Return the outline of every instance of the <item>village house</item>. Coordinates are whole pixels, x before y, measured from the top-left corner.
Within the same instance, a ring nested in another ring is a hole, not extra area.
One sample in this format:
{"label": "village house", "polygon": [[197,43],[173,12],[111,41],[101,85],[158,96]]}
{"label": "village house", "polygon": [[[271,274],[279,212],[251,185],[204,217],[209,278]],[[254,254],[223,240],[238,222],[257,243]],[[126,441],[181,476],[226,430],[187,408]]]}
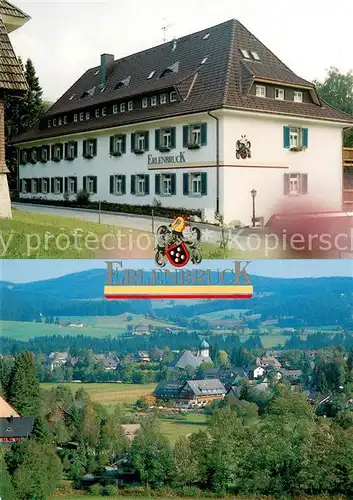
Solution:
{"label": "village house", "polygon": [[138,336],[141,335],[150,335],[151,332],[148,326],[147,325],[139,324],[137,326],[136,324],[134,331],[134,335]]}
{"label": "village house", "polygon": [[[353,124],[353,118],[331,107],[321,100],[313,83],[298,76],[268,48],[237,20],[229,21],[117,60],[112,54],[102,54],[99,65],[89,69],[65,92],[32,129],[25,132],[14,141],[19,150],[20,199],[63,200],[64,194],[73,200],[81,189],[88,192],[92,200],[133,205],[152,205],[155,199],[167,207],[199,210],[204,221],[215,222],[215,214],[221,214],[225,222],[239,225],[264,224],[284,204],[288,207],[325,205],[325,210],[342,211],[342,132]],[[252,196],[256,197],[256,214],[253,221]]]}
{"label": "village house", "polygon": [[154,392],[154,395],[158,401],[168,401],[183,407],[200,407],[205,406],[213,401],[223,399],[227,392],[225,387],[219,379],[205,379],[203,380],[190,380],[182,384],[175,382],[170,383],[162,382],[159,384]]}
{"label": "village house", "polygon": [[112,355],[100,354],[99,354],[94,356],[95,361],[98,363],[102,365],[105,371],[111,371],[116,370],[116,369],[118,365],[118,360],[114,357]]}
{"label": "village house", "polygon": [[17,413],[15,409],[10,406],[4,398],[0,396],[0,444],[11,444],[24,438],[29,437],[32,431],[34,423],[34,417],[28,416],[22,417]]}
{"label": "village house", "polygon": [[195,353],[189,350],[184,350],[178,359],[172,363],[172,366],[177,369],[184,370],[188,367],[195,370],[204,363],[212,364],[213,362],[209,355],[210,346],[204,339],[200,345],[199,350]]}

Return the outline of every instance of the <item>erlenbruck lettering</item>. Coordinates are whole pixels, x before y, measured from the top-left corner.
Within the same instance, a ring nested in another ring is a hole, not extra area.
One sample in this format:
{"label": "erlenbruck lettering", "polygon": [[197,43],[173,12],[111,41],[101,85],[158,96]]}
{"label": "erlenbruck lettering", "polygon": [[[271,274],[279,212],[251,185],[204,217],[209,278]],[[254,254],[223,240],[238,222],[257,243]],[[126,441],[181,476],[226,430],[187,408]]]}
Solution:
{"label": "erlenbruck lettering", "polygon": [[185,152],[181,152],[177,155],[173,155],[159,156],[157,157],[150,154],[148,156],[148,165],[157,164],[179,164],[186,163],[185,154]]}

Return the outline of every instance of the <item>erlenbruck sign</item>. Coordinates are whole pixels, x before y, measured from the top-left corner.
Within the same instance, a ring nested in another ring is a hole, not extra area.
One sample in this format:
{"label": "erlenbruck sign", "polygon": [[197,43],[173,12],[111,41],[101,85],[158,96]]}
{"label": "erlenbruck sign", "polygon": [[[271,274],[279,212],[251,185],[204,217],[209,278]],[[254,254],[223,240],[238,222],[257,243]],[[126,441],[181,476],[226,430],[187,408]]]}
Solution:
{"label": "erlenbruck sign", "polygon": [[246,269],[250,262],[234,261],[231,269],[223,269],[177,268],[172,264],[171,269],[123,269],[123,261],[107,261],[107,281],[103,291],[106,299],[114,300],[131,299],[230,299],[250,299],[253,295],[253,287],[251,279]]}
{"label": "erlenbruck sign", "polygon": [[161,164],[181,164],[186,163],[185,154],[185,152],[180,152],[180,153],[176,155],[154,156],[151,154],[148,155],[148,165]]}

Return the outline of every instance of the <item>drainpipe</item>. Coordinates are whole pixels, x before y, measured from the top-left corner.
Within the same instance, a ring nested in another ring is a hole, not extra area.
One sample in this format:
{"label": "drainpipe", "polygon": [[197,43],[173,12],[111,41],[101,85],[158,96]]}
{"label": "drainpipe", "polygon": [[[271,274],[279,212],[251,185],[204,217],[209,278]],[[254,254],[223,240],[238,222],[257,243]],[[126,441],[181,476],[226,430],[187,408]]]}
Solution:
{"label": "drainpipe", "polygon": [[216,216],[219,216],[220,212],[220,208],[219,189],[219,118],[211,113],[212,112],[208,111],[208,115],[216,120]]}

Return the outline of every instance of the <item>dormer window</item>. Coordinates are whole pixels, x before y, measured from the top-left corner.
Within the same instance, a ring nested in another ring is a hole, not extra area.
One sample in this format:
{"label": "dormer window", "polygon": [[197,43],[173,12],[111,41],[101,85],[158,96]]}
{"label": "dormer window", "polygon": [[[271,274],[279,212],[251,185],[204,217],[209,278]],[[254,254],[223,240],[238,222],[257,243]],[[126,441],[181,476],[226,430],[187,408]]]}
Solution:
{"label": "dormer window", "polygon": [[121,103],[120,106],[120,111],[121,113],[125,112],[126,108],[126,107],[125,103]]}
{"label": "dormer window", "polygon": [[48,128],[51,128],[51,120],[48,120]]}
{"label": "dormer window", "polygon": [[58,125],[61,126],[62,124],[62,119],[60,116],[58,119]]}
{"label": "dormer window", "polygon": [[160,96],[160,104],[166,104],[167,100],[167,95],[164,93],[163,92]]}
{"label": "dormer window", "polygon": [[151,106],[156,106],[157,104],[157,96],[152,96],[151,99]]}
{"label": "dormer window", "polygon": [[260,58],[257,52],[253,51],[250,51],[252,56],[254,60],[259,61],[260,61]]}
{"label": "dormer window", "polygon": [[294,91],[294,102],[303,102],[303,93],[298,91]]}
{"label": "dormer window", "polygon": [[280,100],[284,100],[285,94],[284,89],[280,88],[276,88],[275,91],[275,99]]}
{"label": "dormer window", "polygon": [[102,116],[106,116],[106,107],[103,107],[101,112],[102,114]]}
{"label": "dormer window", "polygon": [[151,79],[155,74],[156,72],[154,69],[149,75],[147,79]]}
{"label": "dormer window", "polygon": [[142,99],[142,108],[147,108],[148,106],[148,99],[149,98],[145,97],[143,98]]}
{"label": "dormer window", "polygon": [[241,52],[244,58],[246,59],[250,59],[250,55],[248,51],[244,49],[241,49]]}
{"label": "dormer window", "polygon": [[129,76],[123,80],[119,81],[115,87],[115,89],[120,89],[126,87],[128,87],[130,83],[131,77],[132,76]]}
{"label": "dormer window", "polygon": [[177,98],[177,93],[176,91],[172,91],[171,93],[170,91],[170,102],[176,102]]}
{"label": "dormer window", "polygon": [[53,120],[53,127],[56,127],[57,123],[57,119],[55,117]]}
{"label": "dormer window", "polygon": [[262,85],[256,85],[256,96],[259,97],[266,97],[266,86]]}
{"label": "dormer window", "polygon": [[133,109],[133,101],[129,101],[128,104],[128,111],[132,111]]}
{"label": "dormer window", "polygon": [[174,72],[170,69],[168,68],[166,69],[161,73],[160,78],[162,78],[169,75],[170,74]]}
{"label": "dormer window", "polygon": [[115,89],[120,89],[126,86],[124,84],[123,82],[119,82],[115,87]]}
{"label": "dormer window", "polygon": [[67,116],[66,114],[63,118],[63,123],[66,124],[67,124]]}
{"label": "dormer window", "polygon": [[161,73],[160,78],[162,78],[171,74],[172,73],[177,73],[179,69],[179,61],[177,61],[177,62],[167,68]]}
{"label": "dormer window", "polygon": [[99,118],[100,116],[100,111],[98,107],[95,111],[95,118]]}
{"label": "dormer window", "polygon": [[84,114],[82,111],[79,115],[79,119],[80,121],[84,121]]}
{"label": "dormer window", "polygon": [[78,115],[75,113],[73,117],[73,120],[75,124],[78,120]]}
{"label": "dormer window", "polygon": [[81,99],[83,99],[89,97],[89,93],[86,91],[82,94]]}
{"label": "dormer window", "polygon": [[116,104],[114,105],[113,106],[113,114],[117,114],[118,112],[118,105]]}
{"label": "dormer window", "polygon": [[90,113],[88,110],[85,115],[86,120],[89,120],[90,118]]}

